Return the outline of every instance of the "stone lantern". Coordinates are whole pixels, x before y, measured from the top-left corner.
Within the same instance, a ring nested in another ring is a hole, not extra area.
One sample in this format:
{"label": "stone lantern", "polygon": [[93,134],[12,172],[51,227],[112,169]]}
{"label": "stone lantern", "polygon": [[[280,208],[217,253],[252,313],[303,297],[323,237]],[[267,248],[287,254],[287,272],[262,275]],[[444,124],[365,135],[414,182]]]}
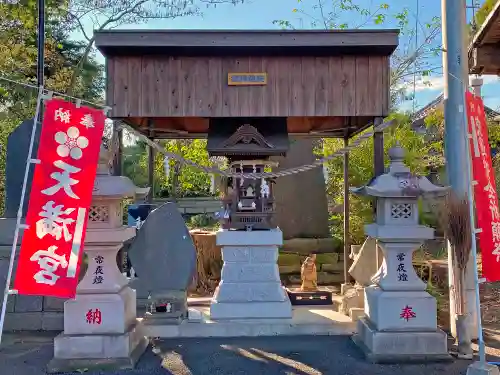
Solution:
{"label": "stone lantern", "polygon": [[89,210],[88,223],[84,249],[86,254],[87,268],[85,275],[78,285],[76,299],[64,302],[64,332],[54,339],[54,358],[48,365],[49,372],[71,371],[98,366],[114,366],[120,368],[132,368],[147,346],[148,342],[139,323],[136,319],[136,291],[128,287],[129,280],[121,274],[117,264],[117,254],[125,241],[135,236],[135,228],[123,225],[123,199],[144,196],[149,192],[149,188],[137,188],[128,177],[110,175],[110,166],[111,153],[101,145],[98,168],[94,185],[92,202]]}
{"label": "stone lantern", "polygon": [[449,358],[447,344],[447,334],[437,328],[437,304],[435,298],[426,292],[426,284],[417,276],[412,263],[413,252],[419,248],[424,241],[434,238],[434,229],[419,224],[418,209],[419,198],[444,196],[449,188],[433,185],[427,178],[414,176],[403,162],[404,150],[397,146],[389,150],[390,165],[388,173],[382,175],[373,180],[369,185],[350,190],[355,194],[375,198],[377,210],[376,222],[365,226],[366,235],[376,239],[384,255],[381,267],[372,278],[372,285],[364,289],[364,308],[365,316],[358,321],[358,332],[353,339],[365,352],[368,358],[375,362],[415,360],[440,360]]}

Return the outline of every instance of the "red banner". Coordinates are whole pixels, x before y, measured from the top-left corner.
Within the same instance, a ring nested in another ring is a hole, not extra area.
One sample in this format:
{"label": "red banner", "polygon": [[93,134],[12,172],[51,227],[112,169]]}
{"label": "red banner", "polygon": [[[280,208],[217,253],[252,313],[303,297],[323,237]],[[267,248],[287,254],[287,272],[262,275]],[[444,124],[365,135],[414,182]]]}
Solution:
{"label": "red banner", "polygon": [[481,97],[477,97],[468,91],[466,94],[466,100],[468,123],[468,130],[471,135],[470,140],[470,152],[472,161],[473,179],[475,181],[474,192],[477,220],[477,227],[481,229],[479,237],[482,261],[482,276],[489,282],[500,281],[500,217],[494,171],[492,167],[491,153],[488,141],[488,131],[484,105]]}
{"label": "red banner", "polygon": [[85,237],[88,216],[104,127],[105,117],[102,111],[84,107],[79,107],[69,102],[56,99],[46,102],[38,152],[39,163],[35,167],[26,220],[28,228],[24,230],[14,285],[19,294],[50,296],[65,298],[74,298],[78,284],[80,263]]}

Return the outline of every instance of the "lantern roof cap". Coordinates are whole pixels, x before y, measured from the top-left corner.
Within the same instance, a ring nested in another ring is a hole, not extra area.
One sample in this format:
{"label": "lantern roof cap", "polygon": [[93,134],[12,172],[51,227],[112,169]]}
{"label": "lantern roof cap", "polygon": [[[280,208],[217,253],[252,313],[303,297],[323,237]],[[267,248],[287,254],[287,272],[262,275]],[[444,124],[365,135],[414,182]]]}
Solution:
{"label": "lantern roof cap", "polygon": [[405,152],[398,143],[397,145],[388,150],[388,154],[390,162],[388,172],[372,179],[368,184],[361,187],[349,189],[353,194],[361,196],[383,197],[384,198],[411,197],[415,198],[422,197],[437,197],[444,196],[450,188],[434,185],[425,177],[413,175],[408,167],[404,162]]}

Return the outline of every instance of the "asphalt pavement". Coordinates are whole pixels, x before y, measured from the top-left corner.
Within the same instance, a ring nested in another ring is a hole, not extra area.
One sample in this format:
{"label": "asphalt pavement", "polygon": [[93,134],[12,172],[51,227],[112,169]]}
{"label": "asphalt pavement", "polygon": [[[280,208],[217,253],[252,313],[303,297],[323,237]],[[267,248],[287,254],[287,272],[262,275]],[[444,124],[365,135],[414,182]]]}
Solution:
{"label": "asphalt pavement", "polygon": [[[148,349],[134,370],[114,372],[100,372],[84,371],[86,375],[257,375],[279,375],[284,374],[311,375],[423,375],[436,375],[440,374],[453,375],[465,375],[467,367],[470,362],[458,360],[454,362],[422,365],[376,365],[366,362],[362,355],[347,336],[294,336],[292,337],[267,337],[230,339],[224,338],[198,339],[173,339],[154,342]],[[53,355],[53,347],[50,337],[34,338],[32,334],[30,339],[13,341],[3,345],[0,351],[0,375],[45,375],[45,367]]]}

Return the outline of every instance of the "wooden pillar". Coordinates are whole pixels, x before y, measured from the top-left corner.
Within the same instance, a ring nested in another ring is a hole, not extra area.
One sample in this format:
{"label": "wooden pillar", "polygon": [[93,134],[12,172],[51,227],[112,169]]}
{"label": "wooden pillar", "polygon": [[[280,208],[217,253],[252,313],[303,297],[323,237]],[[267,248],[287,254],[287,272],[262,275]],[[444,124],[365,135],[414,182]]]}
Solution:
{"label": "wooden pillar", "polygon": [[113,146],[116,147],[114,156],[113,161],[113,175],[117,176],[121,176],[123,172],[122,167],[123,159],[122,161],[123,155],[123,129],[116,129],[116,126],[114,126],[113,133]]}
{"label": "wooden pillar", "polygon": [[[343,170],[344,188],[343,219],[344,241],[344,284],[349,284],[348,263],[348,259],[350,251],[349,220],[350,211],[349,208],[349,153],[345,152],[343,156]],[[347,147],[349,143],[349,138],[346,136],[344,139],[344,147]]]}
{"label": "wooden pillar", "polygon": [[[384,174],[384,140],[382,131],[376,131],[374,134],[374,176],[377,177]],[[374,121],[374,127],[376,127],[383,123],[383,118],[377,117]]]}
{"label": "wooden pillar", "polygon": [[[151,204],[153,202],[154,194],[154,182],[155,184],[154,178],[155,156],[155,152],[154,147],[148,146],[148,184],[150,188],[150,192],[148,195],[147,202]],[[149,136],[150,140],[154,138],[153,124],[152,120],[148,120]]]}
{"label": "wooden pillar", "polygon": [[[384,174],[384,139],[382,131],[375,131],[374,136],[374,178]],[[380,259],[378,245],[377,243],[375,252],[376,256],[375,262],[376,261],[377,268],[381,265],[382,259]],[[378,126],[383,123],[383,118],[378,117],[374,119],[374,129]],[[373,208],[374,220],[376,220],[376,203],[374,200]]]}

